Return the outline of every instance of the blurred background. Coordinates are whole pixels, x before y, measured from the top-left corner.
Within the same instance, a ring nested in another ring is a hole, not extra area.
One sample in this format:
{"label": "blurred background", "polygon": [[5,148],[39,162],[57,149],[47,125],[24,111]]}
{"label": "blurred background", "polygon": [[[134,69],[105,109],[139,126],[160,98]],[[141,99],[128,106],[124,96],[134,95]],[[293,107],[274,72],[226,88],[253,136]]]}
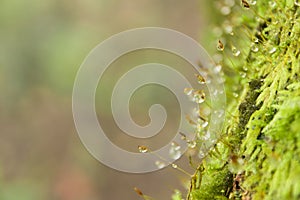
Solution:
{"label": "blurred background", "polygon": [[[121,173],[102,165],[89,154],[80,141],[75,129],[72,116],[72,88],[76,73],[87,54],[99,43],[112,35],[128,29],[149,26],[156,26],[174,29],[186,34],[198,41],[207,33],[207,25],[211,23],[208,14],[204,0],[191,0],[187,1],[177,0],[145,0],[131,1],[109,0],[87,0],[83,1],[57,0],[30,0],[26,1],[14,0],[0,0],[0,87],[1,91],[0,100],[0,200],[30,200],[34,199],[55,200],[75,200],[140,199],[132,188],[137,186],[145,193],[157,199],[169,199],[175,188],[185,191],[184,185],[188,179],[185,175],[173,169],[167,168],[160,171],[142,175]],[[140,97],[136,99],[132,106],[136,111],[133,117],[140,120],[140,124],[147,122],[147,110],[144,105],[150,105],[159,97],[171,110],[171,118],[166,126],[165,135],[154,142],[157,148],[164,145],[172,136],[167,134],[174,129],[174,121],[178,120],[178,113],[172,111],[173,104],[169,103],[170,94],[161,88],[149,87],[142,91]],[[106,111],[100,98],[96,103],[99,117],[106,127],[113,135],[108,136],[118,145],[132,151],[136,148],[137,141],[129,142],[121,134],[114,134],[117,130]],[[139,59],[131,55],[114,65],[135,65],[137,60],[149,61],[157,57],[158,52],[139,53]],[[114,81],[110,81],[119,69],[115,68],[106,74],[105,87],[99,89],[102,96]],[[184,67],[184,64],[170,59],[173,63]],[[182,158],[182,164],[187,163],[186,158]],[[161,58],[169,59],[165,56],[160,54]],[[161,97],[166,93],[168,97]]]}

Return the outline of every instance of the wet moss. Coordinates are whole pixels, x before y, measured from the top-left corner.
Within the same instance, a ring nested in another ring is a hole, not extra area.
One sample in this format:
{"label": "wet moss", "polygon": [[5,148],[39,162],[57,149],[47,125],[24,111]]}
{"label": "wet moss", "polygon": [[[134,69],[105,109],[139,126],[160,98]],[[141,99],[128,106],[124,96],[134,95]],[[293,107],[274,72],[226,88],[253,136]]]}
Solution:
{"label": "wet moss", "polygon": [[[206,166],[202,176],[201,187],[191,189],[189,200],[214,199],[300,199],[300,69],[300,63],[299,59],[300,49],[299,39],[300,35],[300,6],[292,0],[277,0],[275,1],[258,1],[255,6],[251,5],[252,14],[240,8],[241,12],[246,16],[234,17],[230,16],[226,18],[233,23],[242,22],[242,24],[237,24],[234,28],[244,29],[243,33],[251,33],[249,41],[236,37],[233,42],[240,45],[240,49],[248,53],[242,58],[234,60],[236,66],[230,66],[231,62],[225,60],[223,64],[238,74],[245,73],[246,75],[239,78],[229,78],[227,89],[232,87],[236,84],[241,84],[243,89],[239,94],[239,99],[229,99],[228,111],[237,117],[229,117],[226,127],[221,135],[222,139],[218,143],[218,152],[223,156],[208,156],[204,161]],[[254,51],[250,49],[253,43],[258,47]],[[254,43],[252,36],[257,39]],[[223,36],[230,38],[231,36]],[[212,173],[211,169],[215,169]]]}

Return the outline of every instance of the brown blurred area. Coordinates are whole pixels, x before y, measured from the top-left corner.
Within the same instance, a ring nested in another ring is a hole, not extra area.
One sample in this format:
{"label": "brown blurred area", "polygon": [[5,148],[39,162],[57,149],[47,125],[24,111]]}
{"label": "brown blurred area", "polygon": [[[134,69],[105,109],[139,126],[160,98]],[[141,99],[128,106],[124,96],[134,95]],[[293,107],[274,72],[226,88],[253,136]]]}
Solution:
{"label": "brown blurred area", "polygon": [[[93,158],[84,147],[80,141],[75,128],[72,116],[72,89],[77,70],[90,50],[100,42],[114,34],[132,28],[148,26],[156,26],[170,28],[180,31],[199,41],[201,34],[201,28],[210,22],[205,17],[203,2],[199,0],[184,1],[180,0],[142,0],[136,1],[98,0],[75,1],[65,0],[47,0],[43,1],[35,0],[24,1],[14,0],[1,0],[0,5],[0,161],[0,200],[29,200],[33,199],[56,200],[75,200],[140,199],[133,190],[135,186],[139,187],[143,192],[157,199],[170,199],[171,194],[175,188],[184,190],[183,184],[187,177],[179,172],[169,168],[148,174],[129,174],[118,172],[103,165]],[[181,163],[186,163],[185,157]]]}

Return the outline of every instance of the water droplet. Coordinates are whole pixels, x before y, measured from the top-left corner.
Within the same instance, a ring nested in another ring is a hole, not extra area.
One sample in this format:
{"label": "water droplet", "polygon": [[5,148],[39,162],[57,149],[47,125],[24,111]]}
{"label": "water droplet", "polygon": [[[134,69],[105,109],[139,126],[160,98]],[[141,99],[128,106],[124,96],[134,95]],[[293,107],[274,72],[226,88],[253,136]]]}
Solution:
{"label": "water droplet", "polygon": [[221,53],[217,53],[212,56],[214,61],[217,63],[221,62],[223,59],[223,55]]}
{"label": "water droplet", "polygon": [[194,89],[192,88],[185,88],[184,91],[185,94],[189,96],[190,95],[193,93]]}
{"label": "water droplet", "polygon": [[171,144],[171,145],[174,149],[174,150],[178,151],[176,150],[180,150],[181,146],[175,142],[173,141]]}
{"label": "water droplet", "polygon": [[232,34],[233,32],[233,28],[229,21],[225,21],[223,24],[223,28],[227,34]]}
{"label": "water droplet", "polygon": [[195,90],[193,94],[193,98],[192,100],[197,103],[199,103],[199,104],[204,102],[205,100],[205,95],[204,91],[200,90],[196,90],[196,92]]}
{"label": "water droplet", "polygon": [[187,137],[184,133],[180,132],[178,133],[181,135],[181,139],[185,141],[186,139],[187,141]]}
{"label": "water droplet", "polygon": [[276,52],[277,48],[276,47],[272,47],[269,51],[269,54],[272,54]]}
{"label": "water droplet", "polygon": [[247,78],[246,77],[247,74],[244,72],[240,72],[240,76],[243,78]]}
{"label": "water droplet", "polygon": [[249,0],[249,4],[254,5],[256,5],[257,1],[255,0]]}
{"label": "water droplet", "polygon": [[223,15],[227,15],[230,14],[231,10],[231,8],[227,6],[223,6],[220,11]]}
{"label": "water droplet", "polygon": [[242,0],[241,3],[242,7],[246,9],[249,9],[250,8],[250,4],[245,0]]}
{"label": "water droplet", "polygon": [[209,122],[206,120],[202,120],[202,123],[199,125],[203,128],[204,128],[208,126]]}
{"label": "water droplet", "polygon": [[179,167],[177,165],[173,163],[172,166],[175,170],[176,169]]}
{"label": "water droplet", "polygon": [[221,37],[221,36],[223,33],[222,29],[219,27],[214,27],[213,30],[214,35],[217,37]]}
{"label": "water droplet", "polygon": [[205,157],[205,153],[203,151],[199,151],[198,157],[201,159],[203,159]]}
{"label": "water droplet", "polygon": [[197,125],[195,121],[191,119],[192,118],[188,115],[186,115],[186,120],[187,120],[189,124],[193,125]]}
{"label": "water droplet", "polygon": [[277,5],[275,1],[270,1],[268,2],[270,7],[273,8],[275,8]]}
{"label": "water droplet", "polygon": [[189,141],[188,143],[188,147],[193,149],[194,148],[195,148],[197,144],[196,141]]}
{"label": "water droplet", "polygon": [[220,118],[224,115],[225,111],[223,110],[217,110],[213,112],[218,116],[216,117]]}
{"label": "water droplet", "polygon": [[218,94],[218,90],[216,89],[214,89],[212,93],[213,96],[217,96]]}
{"label": "water droplet", "polygon": [[206,81],[207,84],[210,84],[211,83],[211,79],[209,78],[207,78]]}
{"label": "water droplet", "polygon": [[203,140],[208,140],[211,136],[210,132],[208,131],[206,131],[206,132],[202,137]]}
{"label": "water droplet", "polygon": [[217,50],[220,51],[224,51],[224,44],[220,41],[222,40],[218,40]]}
{"label": "water droplet", "polygon": [[197,74],[194,75],[198,78],[197,79],[199,84],[205,84],[205,80],[201,75]]}
{"label": "water droplet", "polygon": [[259,42],[258,38],[254,36],[252,36],[252,42],[257,43]]}
{"label": "water droplet", "polygon": [[227,80],[223,77],[220,77],[220,79],[219,77],[217,81],[219,81],[217,82],[221,84],[225,82]]}
{"label": "water droplet", "polygon": [[300,6],[300,2],[297,1],[299,0],[295,0],[294,3],[296,6]]}
{"label": "water droplet", "polygon": [[142,153],[147,153],[149,151],[147,147],[142,145],[139,145],[138,148],[139,152]]}
{"label": "water droplet", "polygon": [[237,94],[239,93],[234,92],[233,95],[236,99],[239,95]]}
{"label": "water droplet", "polygon": [[223,67],[219,64],[215,66],[213,70],[215,74],[216,73],[217,74],[221,72],[222,68]]}
{"label": "water droplet", "polygon": [[259,51],[258,45],[254,43],[252,43],[251,46],[251,51],[255,53]]}
{"label": "water droplet", "polygon": [[231,7],[235,5],[235,1],[233,0],[225,0],[224,2],[227,6]]}
{"label": "water droplet", "polygon": [[233,45],[232,48],[231,48],[233,56],[237,57],[238,56],[239,56],[241,52],[235,47]]}
{"label": "water droplet", "polygon": [[154,164],[159,168],[157,169],[161,169],[165,167],[167,165],[163,162],[158,160],[154,162],[156,163]]}
{"label": "water droplet", "polygon": [[181,154],[180,148],[181,148],[177,143],[173,142],[171,144],[171,148],[169,150],[169,154],[172,159],[176,160],[180,158]]}

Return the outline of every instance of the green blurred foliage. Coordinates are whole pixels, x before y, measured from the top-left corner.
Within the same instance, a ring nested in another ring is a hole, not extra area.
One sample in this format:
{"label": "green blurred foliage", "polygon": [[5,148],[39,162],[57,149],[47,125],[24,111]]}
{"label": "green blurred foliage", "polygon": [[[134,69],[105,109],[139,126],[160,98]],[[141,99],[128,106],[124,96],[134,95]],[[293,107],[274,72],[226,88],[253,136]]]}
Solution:
{"label": "green blurred foliage", "polygon": [[[159,26],[176,29],[185,33],[196,39],[200,38],[199,29],[206,21],[201,17],[203,12],[201,3],[197,0],[186,2],[180,0],[152,1],[89,0],[83,1],[57,0],[47,0],[43,1],[33,0],[24,1],[16,0],[0,0],[0,156],[0,200],[55,199],[59,200],[118,199],[122,196],[126,199],[138,199],[132,191],[133,185],[140,185],[154,191],[158,198],[169,197],[172,192],[168,184],[175,183],[178,177],[173,174],[167,175],[166,171],[160,172],[146,176],[131,176],[127,174],[118,173],[101,165],[89,155],[79,140],[73,123],[71,105],[71,98],[73,83],[77,72],[86,55],[100,42],[114,34],[132,28],[150,26]],[[154,180],[166,176],[165,184],[168,189],[162,190]],[[112,187],[116,192],[111,193]],[[144,182],[145,177],[149,182]]]}

